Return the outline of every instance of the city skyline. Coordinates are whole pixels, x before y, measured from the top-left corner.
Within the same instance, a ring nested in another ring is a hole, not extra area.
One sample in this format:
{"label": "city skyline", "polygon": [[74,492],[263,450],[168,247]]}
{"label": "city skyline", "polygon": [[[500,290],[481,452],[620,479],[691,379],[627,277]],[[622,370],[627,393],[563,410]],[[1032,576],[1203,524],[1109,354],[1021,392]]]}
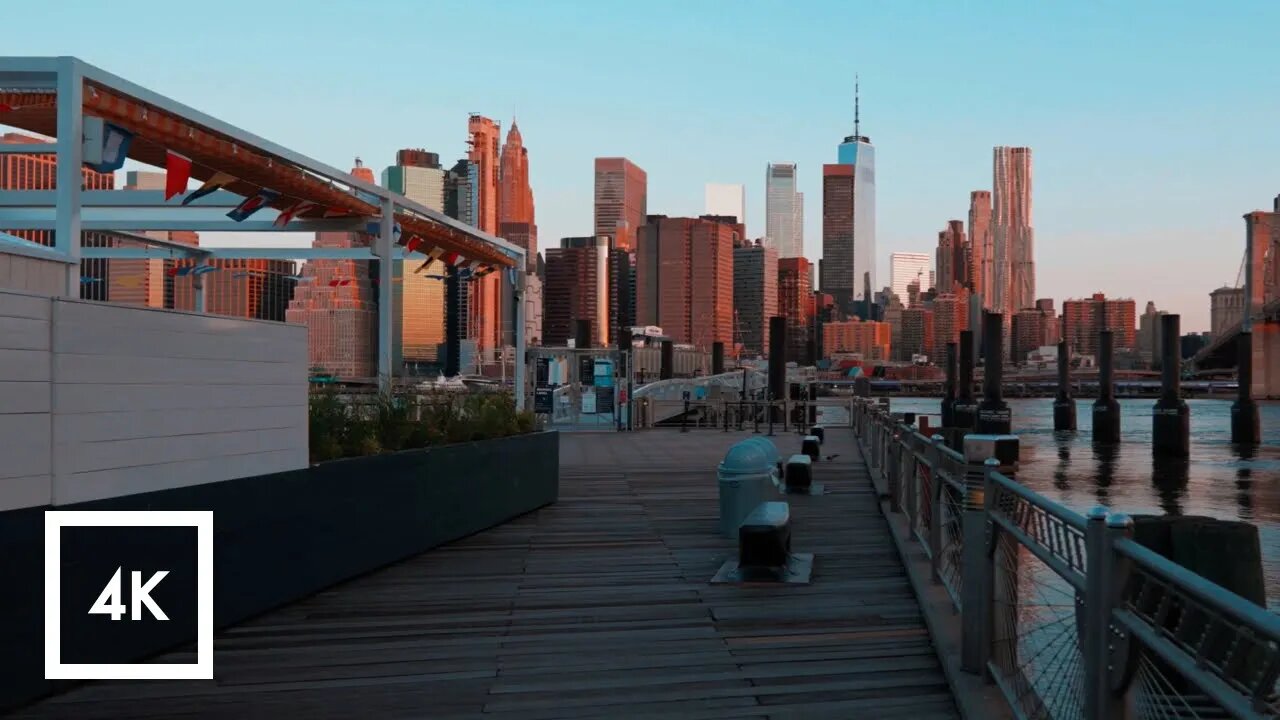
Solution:
{"label": "city skyline", "polygon": [[[283,9],[230,2],[229,11],[252,9],[273,42],[226,57],[219,49],[243,28],[173,41],[154,31],[160,19],[137,14],[126,27],[118,11],[83,7],[83,22],[66,28],[57,38],[14,37],[10,54],[76,54],[271,139],[284,141],[342,168],[358,155],[377,168],[389,164],[400,147],[430,147],[449,159],[463,155],[459,118],[474,110],[505,121],[515,114],[539,153],[530,178],[539,195],[539,225],[549,239],[590,232],[591,161],[596,156],[625,156],[650,172],[650,213],[696,216],[706,181],[746,184],[750,237],[762,236],[763,192],[757,169],[775,157],[797,162],[799,192],[820,198],[822,163],[830,161],[830,140],[852,131],[852,74],[862,75],[862,131],[874,138],[879,153],[877,271],[886,278],[889,252],[925,247],[947,219],[965,217],[969,191],[989,188],[991,148],[1003,145],[1032,147],[1036,156],[1036,295],[1044,297],[1130,296],[1183,315],[1185,331],[1209,329],[1209,292],[1233,281],[1243,249],[1241,214],[1268,206],[1277,189],[1266,171],[1280,153],[1267,145],[1264,118],[1274,116],[1277,100],[1253,89],[1254,70],[1275,54],[1263,29],[1280,18],[1280,9],[1261,3],[1229,13],[1195,13],[1189,7],[1138,3],[1106,12],[1087,7],[957,9],[941,4],[912,9],[808,3],[794,9],[745,8],[733,18],[735,47],[779,33],[795,38],[801,62],[820,69],[799,75],[755,57],[725,52],[729,37],[706,43],[705,30],[724,20],[720,4],[669,7],[682,21],[670,39],[676,52],[640,69],[619,60],[580,63],[602,45],[606,22],[652,29],[666,3],[605,11],[564,3],[503,9],[384,4],[409,20],[428,18],[443,37],[483,22],[497,53],[474,58],[472,71],[434,82],[429,92],[416,88],[404,70],[376,77],[336,57],[319,56],[283,84],[277,74],[246,70],[277,63],[285,47],[371,44],[374,31],[338,23],[331,16],[295,17]],[[694,89],[709,76],[727,77],[726,93],[773,82],[786,95],[766,120],[718,113]],[[992,47],[939,70],[940,39],[948,33],[967,38],[975,48],[1002,37],[999,53]],[[644,92],[603,109],[583,92],[608,76],[611,83],[638,83]],[[860,24],[882,28],[848,58],[838,31],[856,13]],[[805,219],[805,257],[819,260],[821,214],[813,209]],[[572,8],[575,44],[541,39],[540,29],[561,21]],[[1191,137],[1213,145],[1187,173],[1184,153],[1170,152]],[[372,96],[395,112],[326,114],[328,108],[367,106]],[[49,8],[25,8],[33,21],[54,20]],[[511,82],[510,62],[522,58],[522,83]],[[1147,31],[1133,38],[1121,29],[1141,20]],[[1133,268],[1159,260],[1160,272],[1133,272]],[[679,63],[698,63],[698,73],[679,73]],[[945,115],[926,110],[941,106],[961,108]],[[307,123],[296,123],[299,109],[311,113]],[[667,112],[639,112],[655,102]]]}

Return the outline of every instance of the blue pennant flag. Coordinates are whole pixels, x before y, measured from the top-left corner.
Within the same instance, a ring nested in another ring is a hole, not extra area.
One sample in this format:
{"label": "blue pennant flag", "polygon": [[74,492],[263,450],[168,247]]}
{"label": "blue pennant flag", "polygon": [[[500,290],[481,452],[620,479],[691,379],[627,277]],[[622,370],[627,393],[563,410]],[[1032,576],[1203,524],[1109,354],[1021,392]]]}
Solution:
{"label": "blue pennant flag", "polygon": [[241,222],[268,205],[280,198],[280,193],[263,187],[254,195],[247,198],[231,211],[226,216],[237,222]]}
{"label": "blue pennant flag", "polygon": [[134,135],[125,129],[110,123],[104,123],[103,130],[103,139],[102,158],[101,162],[94,164],[85,163],[93,170],[100,173],[109,173],[114,172],[122,168],[127,157],[129,148]]}
{"label": "blue pennant flag", "polygon": [[216,271],[218,268],[212,265],[196,265],[191,271],[191,275],[198,275],[207,274]]}

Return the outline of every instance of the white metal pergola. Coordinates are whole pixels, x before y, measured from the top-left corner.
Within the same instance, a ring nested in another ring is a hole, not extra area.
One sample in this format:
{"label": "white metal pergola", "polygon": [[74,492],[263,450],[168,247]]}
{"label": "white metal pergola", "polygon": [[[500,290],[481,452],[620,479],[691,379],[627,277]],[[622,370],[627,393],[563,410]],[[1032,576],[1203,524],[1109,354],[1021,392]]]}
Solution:
{"label": "white metal pergola", "polygon": [[[517,407],[524,408],[525,343],[522,295],[524,274],[513,269],[526,267],[525,250],[388,190],[252,134],[72,57],[0,57],[0,92],[52,92],[57,95],[55,141],[48,144],[0,144],[0,154],[49,154],[57,156],[56,190],[0,190],[0,228],[12,230],[50,230],[56,239],[53,248],[19,242],[11,236],[0,237],[0,252],[14,252],[66,263],[66,296],[79,297],[81,258],[134,259],[329,259],[380,260],[378,288],[378,371],[381,385],[388,388],[392,377],[393,262],[427,258],[423,252],[407,251],[396,243],[395,214],[406,214],[482,242],[512,261],[511,282],[516,294],[514,328],[516,350],[515,381]],[[245,200],[238,194],[220,189],[185,206],[165,201],[163,191],[82,190],[80,172],[86,156],[84,95],[87,82],[113,91],[226,138],[244,148],[273,157],[379,208],[381,220],[372,247],[339,249],[271,247],[217,248],[187,246],[139,236],[130,237],[147,247],[96,248],[80,246],[82,232],[134,233],[148,231],[246,232],[367,232],[366,224],[379,218],[295,219],[282,228],[274,224],[281,211],[267,207],[240,223],[227,218],[227,211]]]}

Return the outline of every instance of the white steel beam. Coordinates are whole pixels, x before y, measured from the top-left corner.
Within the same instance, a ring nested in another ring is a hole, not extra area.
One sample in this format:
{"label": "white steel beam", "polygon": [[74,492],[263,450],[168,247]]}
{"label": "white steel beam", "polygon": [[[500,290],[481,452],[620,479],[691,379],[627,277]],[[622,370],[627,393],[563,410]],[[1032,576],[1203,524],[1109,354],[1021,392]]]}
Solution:
{"label": "white steel beam", "polygon": [[[246,221],[236,222],[227,217],[224,208],[191,206],[186,208],[175,207],[163,208],[97,207],[84,208],[80,213],[80,228],[85,231],[174,231],[187,230],[199,232],[363,232],[367,226],[361,218],[294,220],[282,229],[273,225],[280,212],[273,209],[263,209]],[[56,230],[59,214],[54,208],[23,208],[0,208],[0,226],[10,230]]]}
{"label": "white steel beam", "polygon": [[[359,247],[355,248],[221,247],[202,246],[190,249],[204,251],[203,256],[214,259],[274,259],[297,260],[370,260],[379,259],[370,248]],[[195,254],[181,249],[130,247],[85,247],[80,250],[83,258],[128,259],[179,259]],[[391,253],[394,261],[419,261],[427,259],[425,255],[416,251],[405,253],[401,247],[395,247]]]}
{"label": "white steel beam", "polygon": [[[213,207],[234,208],[245,199],[241,196],[225,190],[219,190],[194,200],[189,206],[183,206],[179,197],[164,201],[164,191],[154,190],[86,190],[82,191],[82,207],[100,207],[166,208],[179,211],[188,209]],[[0,190],[0,208],[47,208],[56,205],[56,190]],[[0,145],[0,147],[14,147],[9,145]],[[15,147],[26,147],[22,144]]]}
{"label": "white steel beam", "polygon": [[380,231],[377,241],[377,253],[380,258],[378,265],[379,284],[377,289],[379,306],[378,311],[378,363],[377,368],[380,388],[385,392],[390,392],[393,380],[392,356],[393,350],[393,260],[395,247],[394,238],[394,218],[395,204],[389,197],[382,201]]}
{"label": "white steel beam", "polygon": [[59,58],[57,64],[57,123],[56,208],[53,226],[55,249],[73,262],[66,267],[65,296],[78,298],[80,294],[80,271],[79,262],[81,230],[81,210],[83,139],[83,83],[78,63],[72,58]]}

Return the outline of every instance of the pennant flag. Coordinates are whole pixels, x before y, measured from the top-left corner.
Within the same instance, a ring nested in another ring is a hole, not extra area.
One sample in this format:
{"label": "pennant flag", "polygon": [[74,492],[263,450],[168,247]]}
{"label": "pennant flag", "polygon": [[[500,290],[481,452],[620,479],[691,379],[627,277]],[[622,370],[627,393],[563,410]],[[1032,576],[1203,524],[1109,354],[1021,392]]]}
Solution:
{"label": "pennant flag", "polygon": [[457,252],[446,252],[441,259],[446,265],[453,266],[458,266],[462,258]]}
{"label": "pennant flag", "polygon": [[296,203],[281,213],[273,223],[274,227],[285,227],[296,216],[317,207],[315,203],[303,200]]}
{"label": "pennant flag", "polygon": [[171,151],[166,151],[166,171],[165,202],[173,197],[186,191],[190,176],[192,160],[189,158]]}
{"label": "pennant flag", "polygon": [[241,222],[279,198],[281,193],[263,187],[254,195],[247,198],[226,215],[237,222]]}
{"label": "pennant flag", "polygon": [[104,134],[102,152],[102,161],[95,164],[86,164],[92,169],[100,173],[111,173],[123,167],[132,140],[133,134],[122,128],[110,123],[104,123],[103,130]]}
{"label": "pennant flag", "polygon": [[102,278],[97,278],[85,276],[82,276],[80,280],[82,284],[89,284],[102,281]]}
{"label": "pennant flag", "polygon": [[353,215],[352,211],[342,208],[333,208],[331,207],[326,209],[323,215],[324,218],[332,218],[347,217]]}
{"label": "pennant flag", "polygon": [[292,280],[296,282],[302,282],[307,281],[313,279],[313,278],[299,275],[295,275],[294,274],[283,276],[287,279]]}
{"label": "pennant flag", "polygon": [[494,267],[487,265],[483,265],[479,270],[474,272],[474,277],[478,278],[483,277],[494,271]]}
{"label": "pennant flag", "polygon": [[352,281],[352,279],[342,279],[340,280],[336,279],[330,281],[329,284],[331,287],[344,286],[349,285]]}
{"label": "pennant flag", "polygon": [[185,275],[189,274],[193,266],[188,265],[180,266],[176,265],[167,269],[166,274],[172,277],[177,276]]}
{"label": "pennant flag", "polygon": [[186,196],[181,203],[184,207],[197,199],[203,197],[224,188],[237,179],[225,173],[218,172],[212,177],[203,183],[200,188]]}
{"label": "pennant flag", "polygon": [[195,275],[201,275],[210,273],[218,270],[217,266],[209,265],[198,265],[193,267],[190,274]]}
{"label": "pennant flag", "polygon": [[410,237],[408,241],[405,244],[405,254],[410,253],[423,244],[423,239],[415,235]]}
{"label": "pennant flag", "polygon": [[415,272],[415,274],[420,273],[430,268],[431,265],[443,254],[443,250],[440,248],[434,248],[427,253],[428,258]]}
{"label": "pennant flag", "polygon": [[0,112],[7,112],[14,111],[20,109],[20,106],[17,106],[4,103],[0,103]]}

